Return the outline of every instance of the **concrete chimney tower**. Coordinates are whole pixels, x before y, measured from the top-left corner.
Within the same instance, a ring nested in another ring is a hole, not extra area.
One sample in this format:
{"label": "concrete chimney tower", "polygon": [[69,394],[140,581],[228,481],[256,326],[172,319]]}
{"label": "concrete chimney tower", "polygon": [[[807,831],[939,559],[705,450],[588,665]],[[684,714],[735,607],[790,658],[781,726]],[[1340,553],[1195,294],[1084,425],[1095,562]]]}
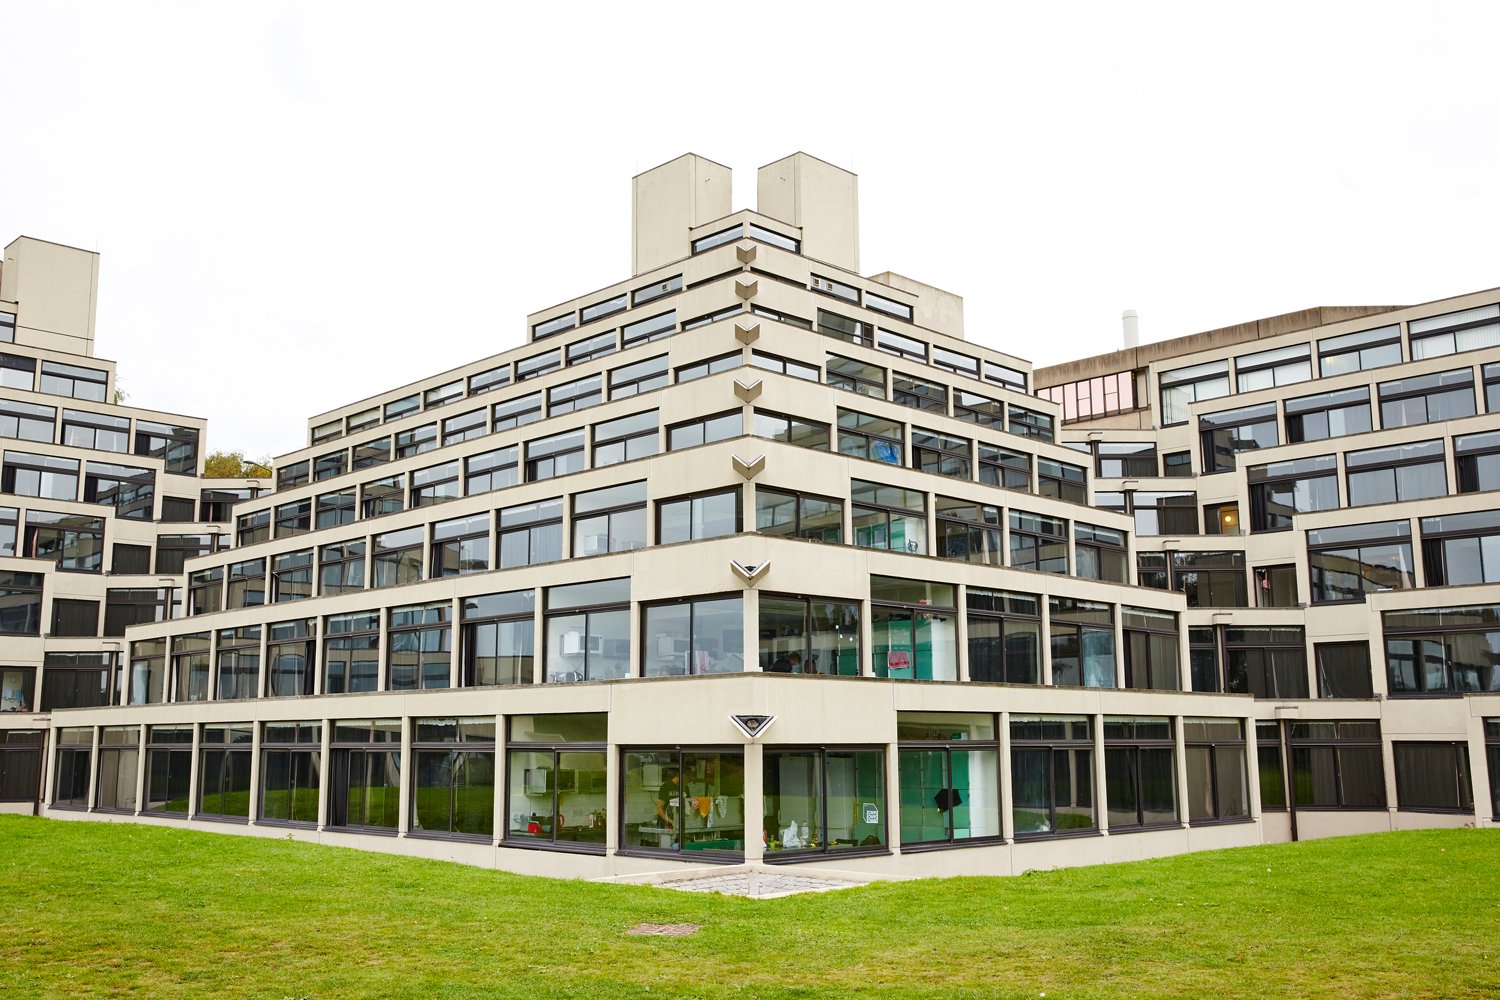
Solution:
{"label": "concrete chimney tower", "polygon": [[1123,322],[1123,348],[1128,349],[1139,347],[1139,325],[1138,314],[1134,309],[1124,311],[1122,318]]}
{"label": "concrete chimney tower", "polygon": [[694,154],[686,154],[636,176],[632,183],[632,273],[639,274],[689,256],[691,251],[688,235],[689,230],[731,214],[731,168]]}

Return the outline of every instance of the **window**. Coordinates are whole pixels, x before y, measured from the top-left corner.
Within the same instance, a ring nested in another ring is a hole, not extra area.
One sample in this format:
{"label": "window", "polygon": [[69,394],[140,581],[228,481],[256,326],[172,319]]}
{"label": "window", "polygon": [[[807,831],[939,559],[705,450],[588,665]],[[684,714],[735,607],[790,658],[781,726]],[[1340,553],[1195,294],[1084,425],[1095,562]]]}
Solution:
{"label": "window", "polygon": [[839,452],[843,454],[894,465],[903,465],[904,443],[904,423],[847,410],[839,409],[838,416]]}
{"label": "window", "polygon": [[923,363],[927,362],[927,344],[919,340],[881,328],[877,329],[875,345],[877,350],[896,355],[905,359]]}
{"label": "window", "polygon": [[95,450],[125,453],[129,451],[130,423],[128,418],[108,416],[87,411],[64,409],[63,414],[61,443],[71,446]]}
{"label": "window", "polygon": [[317,529],[336,527],[353,523],[356,518],[356,492],[351,489],[339,492],[319,495],[315,498],[316,519],[315,524]]}
{"label": "window", "polygon": [[513,445],[470,456],[466,459],[464,493],[471,496],[515,485],[518,481],[518,447]]}
{"label": "window", "polygon": [[448,418],[442,421],[442,443],[443,447],[484,436],[490,432],[489,415],[487,409],[479,409],[467,413]]}
{"label": "window", "polygon": [[864,322],[821,309],[817,309],[817,331],[825,335],[867,347],[873,347],[874,330],[872,326]]}
{"label": "window", "polygon": [[1301,627],[1269,626],[1271,627],[1224,628],[1226,679],[1224,690],[1231,693],[1250,694],[1258,698],[1309,698],[1304,633]]}
{"label": "window", "polygon": [[1104,720],[1106,804],[1110,833],[1173,826],[1178,823],[1175,750],[1172,719],[1163,717],[1147,718],[1105,716]]}
{"label": "window", "polygon": [[641,481],[575,494],[573,504],[573,557],[577,558],[643,548],[646,544],[646,483]]}
{"label": "window", "polygon": [[758,409],[753,412],[753,431],[756,436],[818,450],[828,450],[830,438],[827,424]]}
{"label": "window", "polygon": [[1066,574],[1068,570],[1067,536],[1068,522],[1064,519],[1049,517],[1011,509],[1009,513],[1010,527],[1010,563],[1011,567],[1050,573]]}
{"label": "window", "polygon": [[1172,478],[1192,478],[1194,474],[1192,469],[1191,452],[1184,451],[1166,453],[1162,454],[1162,476]]}
{"label": "window", "polygon": [[677,383],[685,383],[739,367],[742,362],[742,352],[736,351],[700,362],[676,368]]}
{"label": "window", "polygon": [[1035,595],[970,587],[966,590],[968,674],[969,681],[1024,684],[1039,684],[1041,680],[1041,631],[1039,598]]}
{"label": "window", "polygon": [[[267,651],[268,666],[266,692],[269,697],[292,697],[312,694],[314,690],[315,625],[313,619],[302,619],[270,624]],[[340,651],[344,656],[340,663],[342,683],[362,683],[368,669],[369,686],[357,689],[373,691],[375,672],[373,653],[367,663],[361,663],[350,669],[353,646],[328,643],[328,649]],[[327,675],[331,678],[335,675],[330,668]],[[329,689],[326,693],[338,693]]]}
{"label": "window", "polygon": [[437,424],[424,425],[395,434],[395,455],[397,459],[409,458],[436,449],[438,445],[437,434]]}
{"label": "window", "polygon": [[956,603],[954,585],[880,576],[871,576],[872,665],[875,676],[885,678],[950,681],[957,679]]}
{"label": "window", "polygon": [[385,422],[391,422],[421,409],[420,395],[415,393],[405,397],[385,403],[383,410]]}
{"label": "window", "polygon": [[137,419],[135,426],[134,446],[133,451],[135,455],[163,459],[165,472],[186,475],[196,475],[198,470],[199,431],[195,428],[183,426],[160,424]]}
{"label": "window", "polygon": [[41,631],[42,574],[6,571],[0,570],[0,635],[39,635]]}
{"label": "window", "polygon": [[1402,520],[1361,525],[1348,525],[1308,531],[1309,566],[1312,603],[1318,604],[1345,601],[1362,601],[1366,593],[1414,587],[1410,521]]}
{"label": "window", "polygon": [[507,759],[509,782],[505,839],[510,842],[604,852],[607,826],[607,714],[510,715]]}
{"label": "window", "polygon": [[1068,598],[1051,597],[1049,601],[1051,653],[1052,659],[1052,685],[1059,686],[1101,688],[1116,687],[1115,640],[1113,625],[1113,606],[1109,604]]}
{"label": "window", "polygon": [[668,450],[678,450],[737,437],[742,434],[742,414],[739,409],[668,427]]}
{"label": "window", "polygon": [[111,704],[113,687],[112,681],[114,653],[66,652],[47,652],[45,656],[40,711],[49,712],[56,709],[101,707]]}
{"label": "window", "polygon": [[1500,719],[1484,719],[1484,726],[1488,769],[1490,780],[1492,818],[1500,814]]}
{"label": "window", "polygon": [[1285,405],[1288,443],[1294,443],[1321,440],[1371,431],[1372,426],[1369,387],[1359,387],[1286,400]]}
{"label": "window", "polygon": [[757,486],[755,493],[757,531],[767,534],[838,544],[842,543],[843,502],[839,500]]}
{"label": "window", "polygon": [[1125,688],[1158,690],[1181,690],[1178,620],[1174,613],[1126,606],[1121,607],[1124,642],[1124,684]]}
{"label": "window", "polygon": [[19,452],[5,451],[3,455],[3,468],[0,472],[0,491],[18,495],[48,499],[75,501],[78,496],[78,481],[79,465],[77,461]]}
{"label": "window", "polygon": [[28,391],[33,391],[35,381],[36,361],[32,358],[8,354],[0,354],[0,386],[22,389]]}
{"label": "window", "polygon": [[623,348],[628,348],[641,344],[658,340],[672,335],[676,330],[676,320],[675,311],[670,311],[659,315],[627,324],[621,328]]}
{"label": "window", "polygon": [[[28,713],[35,710],[34,690],[35,686],[35,669],[27,667],[0,667],[0,712],[9,713]],[[4,734],[10,731],[0,730],[0,747],[3,747]]]}
{"label": "window", "polygon": [[1253,568],[1252,572],[1255,592],[1255,603],[1258,608],[1293,608],[1299,605],[1297,591],[1297,569],[1293,563]]}
{"label": "window", "polygon": [[662,501],[657,504],[656,544],[670,544],[731,535],[740,531],[740,490],[735,488],[720,491]]}
{"label": "window", "polygon": [[18,508],[8,507],[0,507],[0,556],[16,556],[17,550]]}
{"label": "window", "polygon": [[266,604],[266,558],[261,558],[229,564],[227,579],[227,599],[225,607],[231,609],[258,606]]}
{"label": "window", "polygon": [[604,422],[593,426],[593,468],[599,468],[657,454],[659,449],[658,411],[651,410]]}
{"label": "window", "polygon": [[[1138,387],[1144,383],[1144,372],[1127,370],[1036,390],[1037,396],[1060,404],[1064,422],[1068,423],[1132,411],[1145,405],[1142,392]],[[1024,378],[1019,387],[1020,391],[1025,392]]]}
{"label": "window", "polygon": [[1345,460],[1348,479],[1348,506],[1358,506],[1443,496],[1447,491],[1447,483],[1443,440],[1434,440],[1346,453]]}
{"label": "window", "polygon": [[95,805],[100,811],[131,813],[136,812],[137,802],[136,793],[140,751],[139,746],[141,726],[107,726],[100,729],[99,769]]}
{"label": "window", "polygon": [[610,330],[587,337],[568,345],[566,350],[567,364],[571,365],[580,364],[612,354],[617,350],[617,340],[615,331]]}
{"label": "window", "polygon": [[109,588],[106,592],[104,628],[104,636],[123,636],[128,627],[139,624],[168,621],[171,610],[171,588]]}
{"label": "window", "polygon": [[764,752],[763,797],[763,825],[768,837],[766,855],[768,861],[860,851],[884,851],[886,839],[884,782],[885,768],[884,752],[878,749],[812,748],[789,749],[767,747]]}
{"label": "window", "polygon": [[1227,361],[1218,361],[1160,373],[1159,378],[1162,424],[1166,426],[1187,422],[1191,415],[1190,406],[1195,402],[1219,398],[1230,394]]}
{"label": "window", "polygon": [[251,699],[258,696],[260,689],[260,674],[262,626],[254,625],[220,630],[218,634],[217,653],[217,700]]}
{"label": "window", "polygon": [[401,512],[405,504],[405,476],[399,474],[363,484],[360,488],[361,502],[361,513],[364,518],[373,518]]}
{"label": "window", "polygon": [[935,498],[935,511],[938,537],[937,554],[945,558],[987,565],[1002,565],[1001,544],[1001,513],[999,507],[939,496]]}
{"label": "window", "polygon": [[1091,719],[1081,716],[1010,716],[1012,791],[1012,831],[1018,839],[1093,830],[1096,825],[1094,810],[1093,745]]}
{"label": "window", "polygon": [[618,312],[624,311],[628,305],[628,295],[622,292],[617,296],[583,307],[580,314],[581,322],[585,324]]}
{"label": "window", "polygon": [[861,604],[799,595],[762,595],[759,599],[759,664],[762,671],[770,672],[859,676]]}
{"label": "window", "polygon": [[857,480],[851,483],[851,506],[853,541],[856,546],[906,552],[914,554],[926,554],[927,548],[926,493]]}
{"label": "window", "polygon": [[471,375],[468,380],[469,396],[477,395],[492,391],[509,385],[511,381],[511,373],[509,365],[502,365]]}
{"label": "window", "polygon": [[46,393],[99,402],[105,402],[108,372],[49,361],[41,361],[41,375],[38,391]]}
{"label": "window", "polygon": [[1473,369],[1463,368],[1456,370],[1412,377],[1379,384],[1382,429],[1387,429],[1456,419],[1476,415]]}
{"label": "window", "polygon": [[15,337],[16,314],[11,312],[0,312],[0,342],[9,343],[14,343]]}
{"label": "window", "polygon": [[1454,450],[1459,492],[1466,493],[1500,489],[1500,432],[1485,433],[1459,436],[1454,439]]}
{"label": "window", "polygon": [[311,826],[319,822],[318,803],[321,780],[321,750],[322,724],[318,722],[267,722],[262,727],[260,781],[261,787],[259,819],[264,822]]}
{"label": "window", "polygon": [[1288,737],[1293,794],[1296,808],[1325,809],[1384,810],[1386,806],[1385,775],[1382,760],[1379,722],[1374,720],[1290,721]]}
{"label": "window", "polygon": [[[1005,430],[1004,411],[1004,403],[982,395],[955,389],[953,407],[953,416],[957,419],[998,430]],[[935,352],[942,349],[934,348]]]}
{"label": "window", "polygon": [[821,372],[817,366],[754,350],[751,357],[753,367],[817,383],[821,380]]}
{"label": "window", "polygon": [[423,526],[408,528],[373,536],[372,555],[371,586],[377,588],[402,585],[420,581],[422,577]]}
{"label": "window", "polygon": [[164,523],[188,523],[196,520],[196,511],[197,505],[194,499],[164,496],[161,503],[161,511],[159,520]]}
{"label": "window", "polygon": [[357,470],[373,467],[391,461],[391,438],[387,436],[356,445],[353,451],[353,462],[352,469]]}
{"label": "window", "polygon": [[424,409],[431,409],[446,405],[462,398],[466,392],[463,379],[458,379],[425,390],[423,394]]}
{"label": "window", "polygon": [[968,439],[949,435],[913,426],[911,432],[911,466],[925,472],[967,480],[972,479],[971,447],[973,443]]}
{"label": "window", "polygon": [[222,610],[224,567],[213,567],[208,569],[192,571],[189,580],[189,613],[195,616],[216,612]]}
{"label": "window", "polygon": [[450,686],[452,637],[452,604],[446,601],[394,607],[389,610],[387,665],[388,672],[386,690],[411,690],[446,688]]}
{"label": "window", "polygon": [[1295,514],[1335,509],[1340,506],[1337,478],[1337,458],[1331,454],[1249,467],[1247,475],[1250,494],[1250,526],[1252,533],[1289,530],[1293,527]]}
{"label": "window", "polygon": [[1399,810],[1410,811],[1474,814],[1474,802],[1468,764],[1468,744],[1461,742],[1396,742],[1392,745]]}
{"label": "window", "polygon": [[1276,403],[1275,402],[1241,409],[1200,415],[1199,422],[1204,474],[1232,471],[1236,468],[1237,453],[1278,446],[1279,440]]}
{"label": "window", "polygon": [[993,716],[909,712],[898,715],[897,730],[901,841],[903,845],[951,845],[1000,837],[999,756]]}
{"label": "window", "polygon": [[1250,816],[1243,721],[1238,719],[1184,718],[1182,722],[1187,766],[1189,822],[1193,825],[1249,820]]}
{"label": "window", "polygon": [[[619,846],[622,853],[667,852],[737,859],[743,853],[745,830],[743,752],[702,747],[627,748],[622,755],[623,816]],[[699,801],[709,801],[714,806],[706,815],[695,807]],[[723,812],[717,811],[719,800],[723,802]]]}
{"label": "window", "polygon": [[532,683],[534,670],[534,590],[517,591],[464,598],[461,603],[461,618],[463,626],[462,682],[465,687]]}
{"label": "window", "polygon": [[380,612],[365,612],[329,616],[326,620],[323,663],[325,675],[324,693],[368,692],[377,690],[380,631]]}
{"label": "window", "polygon": [[0,437],[52,444],[56,432],[55,419],[57,410],[53,407],[12,400],[0,400]]}
{"label": "window", "polygon": [[330,742],[331,754],[329,773],[329,826],[338,828],[392,833],[398,828],[401,791],[400,778],[402,723],[399,718],[333,722]]}
{"label": "window", "polygon": [[1460,695],[1467,692],[1500,692],[1500,605],[1479,605],[1475,606],[1392,611],[1383,613],[1389,690],[1392,697],[1426,695]]}
{"label": "window", "polygon": [[1240,356],[1235,359],[1236,381],[1236,392],[1244,393],[1279,386],[1284,386],[1310,380],[1312,376],[1309,344],[1301,344]]}
{"label": "window", "polygon": [[311,465],[310,461],[305,460],[276,468],[277,491],[290,489],[308,483],[311,479]]}
{"label": "window", "polygon": [[344,421],[340,418],[333,421],[313,426],[310,432],[310,443],[315,445],[339,438],[344,435]]}
{"label": "window", "polygon": [[572,329],[576,326],[576,317],[572,312],[535,324],[532,329],[532,341],[543,339]]}
{"label": "window", "polygon": [[200,490],[200,520],[206,522],[228,522],[232,517],[231,508],[236,503],[262,495],[267,490],[251,486],[237,489],[228,489],[220,488]]}
{"label": "window", "polygon": [[364,539],[359,539],[322,546],[319,551],[319,593],[323,596],[334,596],[365,589],[365,559],[366,547]]}
{"label": "window", "polygon": [[[615,400],[627,398],[664,387],[668,382],[668,356],[664,354],[612,369],[609,373],[609,400]],[[738,361],[739,354],[728,356]]]}
{"label": "window", "polygon": [[682,275],[679,274],[660,281],[637,289],[632,292],[632,305],[637,306],[680,291],[683,286]]}
{"label": "window", "polygon": [[98,635],[100,602],[53,597],[53,616],[50,634],[54,637],[93,637]]}
{"label": "window", "polygon": [[1079,578],[1111,581],[1119,583],[1130,583],[1125,533],[1120,530],[1075,522],[1074,529],[1075,573]]}
{"label": "window", "polygon": [[1376,329],[1343,335],[1318,341],[1319,365],[1321,376],[1326,377],[1401,363],[1402,357],[1400,327],[1398,323]]}
{"label": "window", "polygon": [[1257,751],[1259,774],[1259,794],[1262,811],[1285,811],[1287,807],[1286,790],[1281,737],[1281,723],[1274,720],[1256,722]]}
{"label": "window", "polygon": [[58,746],[51,807],[83,810],[89,807],[88,795],[93,745],[93,727],[78,727],[74,728],[61,728],[57,730],[57,742]]}
{"label": "window", "polygon": [[411,475],[411,508],[417,508],[435,505],[457,499],[462,495],[458,460],[441,465],[413,471]]}
{"label": "window", "polygon": [[630,579],[625,578],[548,588],[546,592],[546,681],[550,683],[619,678],[627,675],[630,661]]}
{"label": "window", "polygon": [[486,513],[469,517],[437,522],[432,525],[431,566],[429,578],[436,578],[488,571],[489,565],[490,515]]}
{"label": "window", "polygon": [[285,538],[308,532],[312,529],[311,513],[312,501],[310,497],[275,507],[275,533],[277,538]]}
{"label": "window", "polygon": [[1374,698],[1368,642],[1362,642],[1321,643],[1314,646],[1319,698]]}
{"label": "window", "polygon": [[531,483],[581,471],[585,466],[584,432],[581,428],[543,438],[530,440],[526,446],[526,480]]}
{"label": "window", "polygon": [[1009,404],[1007,408],[1007,432],[1018,436],[1031,437],[1050,442],[1054,440],[1054,418],[1050,415]]}
{"label": "window", "polygon": [[43,730],[10,729],[5,731],[0,746],[0,802],[20,802],[35,803],[44,792],[41,785]]}
{"label": "window", "polygon": [[1032,485],[1031,459],[1028,455],[980,441],[978,445],[979,481],[989,485],[1031,493]]}
{"label": "window", "polygon": [[26,557],[53,560],[61,571],[101,573],[103,568],[103,545],[104,519],[80,515],[31,510],[26,513],[22,554]]}
{"label": "window", "polygon": [[516,428],[542,419],[542,396],[539,392],[495,404],[492,410],[494,432]]}
{"label": "window", "polygon": [[189,814],[192,759],[193,730],[191,726],[148,726],[147,730],[145,800],[141,813],[185,817]]}
{"label": "window", "polygon": [[774,232],[752,223],[746,223],[746,233],[749,238],[795,253],[800,253],[800,240]]}
{"label": "window", "polygon": [[558,416],[597,405],[603,401],[602,374],[597,374],[555,386],[547,390],[549,416]]}
{"label": "window", "polygon": [[1479,511],[1421,518],[1422,540],[1426,585],[1430,587],[1500,582],[1500,511]]}
{"label": "window", "polygon": [[274,556],[272,562],[272,602],[295,601],[313,596],[313,549],[306,549]]}
{"label": "window", "polygon": [[515,361],[515,381],[519,383],[542,376],[554,371],[560,370],[562,366],[562,358],[559,348]]}
{"label": "window", "polygon": [[947,387],[939,383],[895,371],[892,375],[892,401],[899,404],[921,410],[945,414],[947,410]]}
{"label": "window", "polygon": [[171,641],[172,663],[165,700],[175,702],[204,701],[210,697],[210,633],[206,631],[173,637]]}
{"label": "window", "polygon": [[826,383],[831,386],[874,398],[885,399],[887,370],[882,367],[829,354],[826,358],[825,371]]}
{"label": "window", "polygon": [[1103,478],[1128,478],[1153,477],[1158,474],[1156,447],[1153,442],[1114,442],[1098,441],[1094,445],[1096,474]]}
{"label": "window", "polygon": [[499,568],[506,569],[557,561],[562,558],[562,498],[556,498],[501,509],[498,513],[499,525]]}
{"label": "window", "polygon": [[236,519],[236,531],[237,545],[243,547],[270,540],[271,534],[272,509],[268,508],[263,510],[238,515]]}
{"label": "window", "polygon": [[1411,321],[1407,323],[1413,361],[1500,345],[1500,305],[1491,304],[1467,310]]}
{"label": "window", "polygon": [[1038,486],[1037,491],[1039,495],[1057,498],[1075,503],[1088,504],[1085,467],[1078,466],[1038,456],[1037,460]]}
{"label": "window", "polygon": [[745,668],[742,601],[739,595],[723,597],[695,598],[643,606],[642,612],[644,648],[643,657],[644,676],[673,676],[733,672],[742,672]]}

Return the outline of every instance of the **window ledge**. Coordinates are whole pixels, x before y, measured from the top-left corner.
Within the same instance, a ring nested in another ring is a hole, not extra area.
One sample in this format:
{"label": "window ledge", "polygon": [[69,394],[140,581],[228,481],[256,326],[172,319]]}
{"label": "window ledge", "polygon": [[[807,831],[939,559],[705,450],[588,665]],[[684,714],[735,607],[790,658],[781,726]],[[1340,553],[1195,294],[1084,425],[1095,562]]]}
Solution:
{"label": "window ledge", "polygon": [[489,835],[453,833],[443,833],[413,830],[402,835],[409,839],[467,843],[480,845],[495,846],[495,839]]}
{"label": "window ledge", "polygon": [[1210,819],[1190,820],[1188,828],[1195,828],[1251,824],[1255,822],[1254,817],[1248,815],[1241,817],[1234,817],[1218,819]]}
{"label": "window ledge", "polygon": [[502,848],[576,854],[595,856],[606,856],[607,847],[602,843],[596,845],[561,842],[502,838],[498,845]]}
{"label": "window ledge", "polygon": [[828,851],[779,852],[775,855],[768,854],[764,856],[763,861],[767,865],[790,864],[823,861],[845,858],[857,858],[891,856],[892,852],[888,849],[883,848],[839,849]]}
{"label": "window ledge", "polygon": [[704,851],[654,850],[638,848],[616,849],[615,854],[622,857],[634,857],[686,861],[699,861],[718,864],[744,864],[743,853]]}
{"label": "window ledge", "polygon": [[1102,831],[1096,828],[1061,831],[1033,832],[1015,834],[1012,839],[1014,843],[1021,844],[1042,841],[1074,839],[1102,836]]}
{"label": "window ledge", "polygon": [[903,844],[899,849],[902,855],[975,847],[996,846],[1003,846],[1005,842],[1003,837],[996,836],[969,838],[944,842],[932,842],[916,843],[908,845]]}

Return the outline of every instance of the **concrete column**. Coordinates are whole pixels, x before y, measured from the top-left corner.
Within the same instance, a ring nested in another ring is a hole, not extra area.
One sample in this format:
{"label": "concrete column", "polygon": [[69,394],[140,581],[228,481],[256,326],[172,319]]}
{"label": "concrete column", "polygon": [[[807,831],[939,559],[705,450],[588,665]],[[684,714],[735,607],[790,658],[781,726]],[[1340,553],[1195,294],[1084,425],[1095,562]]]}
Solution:
{"label": "concrete column", "polygon": [[1107,788],[1105,776],[1105,756],[1104,717],[1101,713],[1090,716],[1093,730],[1094,756],[1094,766],[1091,771],[1095,791],[1094,800],[1095,804],[1096,826],[1103,833],[1108,834],[1109,830],[1107,802]]}
{"label": "concrete column", "polygon": [[1014,839],[1013,819],[1013,774],[1011,764],[1010,711],[1002,711],[999,715],[999,731],[997,735],[999,743],[999,763],[1001,782],[1000,807],[1001,833],[1008,840]]}
{"label": "concrete column", "polygon": [[250,791],[248,810],[248,820],[252,823],[258,822],[261,798],[261,770],[263,723],[256,721],[253,726],[251,758]]}
{"label": "concrete column", "polygon": [[405,835],[411,830],[412,811],[414,792],[412,781],[414,771],[412,761],[412,746],[414,718],[408,715],[402,714],[402,732],[400,756],[400,785],[398,831],[399,835]]}
{"label": "concrete column", "polygon": [[331,754],[330,749],[333,720],[329,718],[323,718],[321,728],[318,807],[317,818],[317,828],[321,830],[326,829],[331,798],[330,788],[331,780]]}
{"label": "concrete column", "polygon": [[[135,815],[141,815],[145,797],[146,780],[149,763],[146,747],[147,737],[149,729],[147,725],[142,724],[138,729],[138,742],[137,773],[135,777]],[[167,662],[169,670],[172,662],[169,655]]]}
{"label": "concrete column", "polygon": [[1173,716],[1178,808],[1180,824],[1185,828],[1189,825],[1189,811],[1188,807],[1189,795],[1184,727],[1184,717],[1180,715]]}
{"label": "concrete column", "polygon": [[[764,760],[762,746],[757,742],[750,742],[744,746],[744,786],[743,811],[745,827],[745,863],[754,864],[764,862],[765,846],[763,839],[763,818],[764,814],[763,791],[763,764]],[[615,836],[612,829],[610,836]]]}

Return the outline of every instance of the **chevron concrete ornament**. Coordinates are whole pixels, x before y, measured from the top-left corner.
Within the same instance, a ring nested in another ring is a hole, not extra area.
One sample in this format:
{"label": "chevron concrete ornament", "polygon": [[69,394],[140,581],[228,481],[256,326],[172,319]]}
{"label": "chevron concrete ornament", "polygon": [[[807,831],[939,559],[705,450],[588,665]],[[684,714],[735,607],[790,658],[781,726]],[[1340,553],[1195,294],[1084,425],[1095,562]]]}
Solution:
{"label": "chevron concrete ornament", "polygon": [[748,265],[756,260],[757,256],[757,245],[752,242],[746,241],[736,246],[736,252],[738,260],[743,264]]}
{"label": "chevron concrete ornament", "polygon": [[747,280],[742,278],[736,279],[735,286],[736,293],[740,298],[748,300],[756,295],[758,290],[758,281],[753,279]]}
{"label": "chevron concrete ornament", "polygon": [[754,740],[766,730],[775,720],[776,716],[766,715],[739,715],[731,714],[730,719],[749,739]]}
{"label": "chevron concrete ornament", "polygon": [[746,585],[753,588],[768,571],[770,566],[769,560],[759,564],[747,566],[736,560],[731,560],[731,567],[734,573],[744,581]]}
{"label": "chevron concrete ornament", "polygon": [[763,384],[759,379],[747,384],[735,379],[734,384],[734,389],[736,396],[745,402],[752,402],[761,395]]}
{"label": "chevron concrete ornament", "polygon": [[760,455],[748,460],[742,458],[737,455],[732,455],[732,467],[746,480],[753,480],[765,467],[765,455]]}
{"label": "chevron concrete ornament", "polygon": [[735,333],[736,337],[742,344],[749,345],[758,340],[760,333],[760,323],[752,324],[748,326],[741,325],[737,323],[735,327]]}

